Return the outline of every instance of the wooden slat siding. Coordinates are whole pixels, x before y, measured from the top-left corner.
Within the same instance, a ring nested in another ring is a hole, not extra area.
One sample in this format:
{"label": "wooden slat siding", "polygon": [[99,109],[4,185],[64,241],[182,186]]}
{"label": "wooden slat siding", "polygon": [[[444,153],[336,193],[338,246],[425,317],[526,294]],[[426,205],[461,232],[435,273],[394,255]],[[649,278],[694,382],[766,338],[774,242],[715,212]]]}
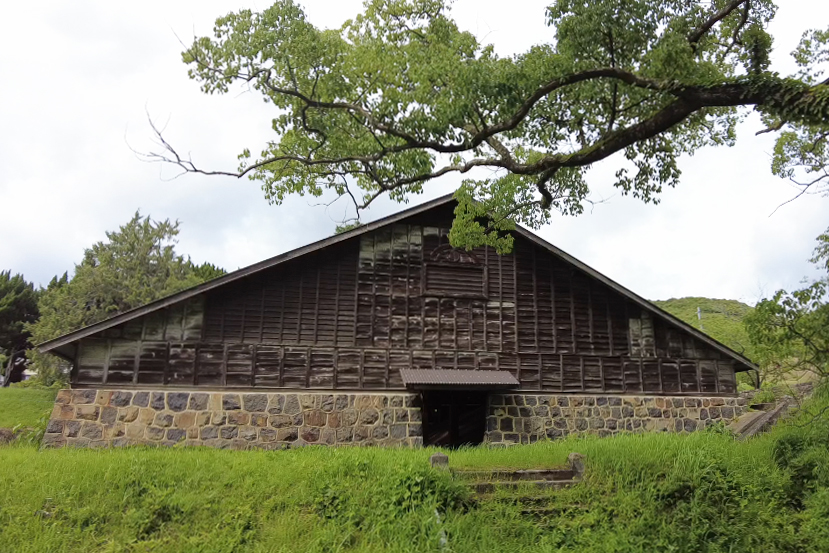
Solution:
{"label": "wooden slat siding", "polygon": [[[518,255],[515,254],[511,255],[512,267],[512,272],[513,276],[512,281],[512,292],[514,301],[513,301],[515,317],[514,321],[515,347],[517,351],[521,351],[520,317],[520,305],[521,301],[518,292],[517,284],[519,279],[519,274],[517,268],[517,263]],[[520,356],[517,360],[517,370],[516,379],[521,383],[521,369]],[[513,246],[517,249],[517,243]]]}
{"label": "wooden slat siding", "polygon": [[[264,387],[329,387],[339,389],[400,389],[399,367],[410,366],[512,371],[520,380],[525,390],[669,393],[677,385],[680,393],[720,393],[735,387],[727,365],[716,368],[719,352],[658,317],[646,318],[638,306],[629,310],[629,299],[522,238],[517,239],[514,254],[502,257],[483,247],[472,251],[486,269],[487,299],[423,296],[423,263],[440,244],[446,244],[447,227],[412,223],[402,224],[338,246],[324,256],[312,254],[208,293],[202,304],[171,306],[165,317],[143,318],[141,326],[110,328],[94,359],[82,353],[76,362],[83,385],[126,379],[136,385],[157,383]],[[641,329],[632,345],[631,317],[637,320]],[[135,350],[122,345],[131,335]],[[200,324],[189,313],[202,313]]]}

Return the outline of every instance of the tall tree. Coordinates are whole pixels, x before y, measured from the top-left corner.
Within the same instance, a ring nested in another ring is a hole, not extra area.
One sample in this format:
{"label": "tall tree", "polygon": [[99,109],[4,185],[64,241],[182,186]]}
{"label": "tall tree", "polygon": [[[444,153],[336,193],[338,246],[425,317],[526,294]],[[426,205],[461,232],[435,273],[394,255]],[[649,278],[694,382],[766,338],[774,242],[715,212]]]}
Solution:
{"label": "tall tree", "polygon": [[[18,274],[12,276],[10,271],[0,271],[0,373],[5,374],[6,364],[13,357],[28,349],[30,334],[26,328],[27,324],[34,322],[38,316],[38,293],[35,289],[33,284],[26,281],[22,275]],[[4,380],[0,378],[0,384]]]}
{"label": "tall tree", "polygon": [[773,296],[758,303],[754,311],[746,317],[746,326],[762,364],[768,373],[778,376],[787,376],[794,372],[810,372],[822,379],[829,377],[829,228],[826,233],[820,235],[811,262],[826,270],[826,274],[809,285],[794,291],[779,290]]}
{"label": "tall tree", "polygon": [[[45,341],[197,284],[223,274],[223,270],[211,264],[195,265],[189,259],[177,254],[174,247],[179,230],[179,221],[155,221],[136,212],[132,219],[116,231],[106,233],[107,240],[96,243],[85,251],[83,260],[76,266],[71,280],[66,273],[60,278],[55,277],[44,291],[39,303],[40,319],[27,327],[35,344]],[[40,378],[48,384],[62,377],[55,358],[32,351],[30,355]]]}
{"label": "tall tree", "polygon": [[779,133],[771,167],[773,174],[798,180],[805,188],[826,186],[829,131],[829,30],[807,30],[793,55],[800,70],[784,77],[769,68],[773,37],[767,32],[777,7],[769,0],[552,0],[546,15],[553,39],[507,59],[457,27],[450,14],[450,0],[366,0],[364,11],[335,31],[315,28],[294,0],[279,0],[259,14],[246,9],[217,19],[213,37],[198,37],[182,56],[205,93],[226,93],[235,82],[252,87],[276,108],[272,126],[277,135],[256,154],[243,150],[238,171],[210,171],[197,166],[162,139],[165,150],[147,155],[154,159],[171,162],[188,172],[247,176],[262,183],[267,199],[276,204],[292,193],[319,196],[328,191],[351,199],[358,212],[382,194],[401,202],[441,175],[489,168],[484,177],[467,179],[456,195],[460,202],[450,240],[457,246],[492,245],[502,250],[512,247],[508,232],[516,221],[536,228],[548,220],[552,211],[580,214],[590,191],[585,176],[587,168],[614,155],[625,163],[616,174],[615,187],[647,202],[657,202],[663,187],[679,183],[678,158],[705,146],[734,145],[736,124],[750,108],[759,111],[770,132]]}

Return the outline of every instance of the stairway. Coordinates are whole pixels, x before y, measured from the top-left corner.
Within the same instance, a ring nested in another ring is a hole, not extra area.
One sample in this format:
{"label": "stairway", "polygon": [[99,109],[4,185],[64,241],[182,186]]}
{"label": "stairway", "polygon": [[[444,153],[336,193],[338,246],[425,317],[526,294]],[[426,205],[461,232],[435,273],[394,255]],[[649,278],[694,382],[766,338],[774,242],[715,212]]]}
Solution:
{"label": "stairway", "polygon": [[453,477],[469,482],[469,486],[477,494],[490,494],[500,489],[513,490],[524,488],[545,489],[559,489],[573,485],[580,479],[571,468],[556,468],[552,469],[512,470],[497,469],[490,471],[453,471]]}
{"label": "stairway", "polygon": [[[501,490],[524,492],[526,499],[533,499],[532,492],[562,489],[576,484],[583,478],[584,468],[583,455],[576,453],[570,453],[567,466],[541,469],[506,469],[500,468],[488,470],[465,470],[449,469],[454,478],[466,482],[476,495],[481,496],[493,494]],[[433,467],[439,467],[448,468],[448,457],[442,454],[434,454],[430,460]]]}

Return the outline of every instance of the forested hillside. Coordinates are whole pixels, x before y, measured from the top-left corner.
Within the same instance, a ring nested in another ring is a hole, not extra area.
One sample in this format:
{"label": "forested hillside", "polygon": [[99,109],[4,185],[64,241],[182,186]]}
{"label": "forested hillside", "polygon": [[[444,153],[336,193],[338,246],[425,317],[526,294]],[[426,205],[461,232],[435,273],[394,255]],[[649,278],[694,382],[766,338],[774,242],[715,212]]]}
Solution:
{"label": "forested hillside", "polygon": [[[652,302],[657,306],[696,328],[700,329],[718,341],[751,359],[753,355],[751,344],[742,319],[754,309],[750,306],[735,300],[715,299],[699,297],[686,297]],[[699,321],[697,311],[699,307],[701,319]]]}

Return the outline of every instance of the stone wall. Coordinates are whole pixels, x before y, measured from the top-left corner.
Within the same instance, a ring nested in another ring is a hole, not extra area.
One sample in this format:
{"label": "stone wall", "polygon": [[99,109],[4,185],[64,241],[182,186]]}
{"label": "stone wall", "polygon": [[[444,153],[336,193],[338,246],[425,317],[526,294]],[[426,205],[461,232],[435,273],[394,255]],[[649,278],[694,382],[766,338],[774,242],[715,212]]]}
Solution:
{"label": "stone wall", "polygon": [[[255,448],[278,449],[308,445],[355,445],[422,446],[421,408],[418,395],[406,393],[246,393],[224,392],[105,390],[60,390],[43,441],[44,447],[105,447],[143,444],[158,445],[195,445],[240,449]],[[746,400],[742,398],[708,397],[597,396],[533,394],[490,394],[484,442],[495,445],[508,445],[589,433],[607,436],[623,432],[663,431],[690,432],[720,421],[730,423],[745,411]]]}
{"label": "stone wall", "polygon": [[422,444],[421,411],[417,395],[401,393],[370,394],[350,393],[256,393],[161,391],[84,390],[60,390],[43,441],[44,447],[102,447],[141,444],[173,445],[178,444],[240,449],[254,448],[277,449],[315,444],[352,445],[417,446]]}
{"label": "stone wall", "polygon": [[539,440],[561,438],[570,434],[594,434],[608,436],[623,432],[671,431],[676,432],[691,432],[721,421],[727,424],[738,418],[746,410],[746,400],[742,398],[706,397],[600,396],[507,394],[492,394],[490,398],[485,438],[486,443],[503,445],[534,442]]}

